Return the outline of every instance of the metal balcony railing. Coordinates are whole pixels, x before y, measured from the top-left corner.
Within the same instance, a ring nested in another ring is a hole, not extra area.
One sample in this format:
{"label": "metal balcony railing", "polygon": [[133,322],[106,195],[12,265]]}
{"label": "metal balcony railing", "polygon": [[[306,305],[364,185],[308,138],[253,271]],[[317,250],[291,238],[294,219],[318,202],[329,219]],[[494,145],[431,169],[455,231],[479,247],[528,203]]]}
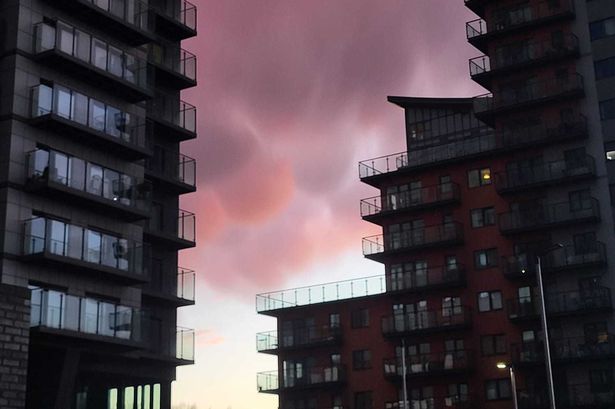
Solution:
{"label": "metal balcony railing", "polygon": [[31,115],[33,119],[51,118],[56,117],[63,121],[67,121],[77,129],[85,129],[97,135],[104,135],[106,139],[131,146],[137,149],[146,149],[146,136],[145,119],[133,114],[122,111],[112,106],[84,95],[68,88],[57,85],[52,87],[42,84],[33,87],[31,92],[32,98]]}
{"label": "metal balcony railing", "polygon": [[450,330],[456,327],[465,327],[471,325],[472,320],[470,307],[461,306],[449,307],[436,310],[429,310],[412,313],[393,315],[382,317],[382,331],[385,336],[409,334],[441,330]]}
{"label": "metal balcony railing", "polygon": [[606,287],[599,287],[578,291],[571,291],[556,293],[550,293],[546,295],[546,309],[548,314],[586,313],[604,310],[612,310],[612,305],[610,289]]}
{"label": "metal balcony railing", "polygon": [[520,320],[537,318],[540,313],[540,301],[538,297],[521,297],[507,300],[507,308],[509,319],[514,320]]}
{"label": "metal balcony railing", "polygon": [[497,192],[502,193],[540,186],[545,184],[571,180],[582,177],[589,177],[595,174],[595,162],[593,157],[588,155],[572,160],[563,160],[543,163],[533,166],[521,166],[514,169],[508,163],[509,171],[495,174],[495,185]]}
{"label": "metal balcony railing", "polygon": [[565,95],[571,93],[582,92],[584,89],[583,78],[579,73],[559,78],[552,78],[547,80],[528,82],[525,85],[512,88],[501,88],[496,94],[490,93],[477,96],[473,98],[474,112],[478,115],[504,109],[511,109],[526,104],[538,102],[547,99]]}
{"label": "metal balcony railing", "polygon": [[163,177],[192,187],[196,187],[196,160],[179,152],[166,149],[155,145],[153,157],[146,159],[146,168],[153,173]]}
{"label": "metal balcony railing", "polygon": [[152,188],[151,182],[146,180],[118,172],[57,151],[41,148],[27,153],[27,175],[30,185],[42,184],[46,186],[61,185],[77,192],[83,192],[94,197],[108,200],[110,205],[119,205],[147,212],[151,208]]}
{"label": "metal balcony railing", "polygon": [[300,306],[341,300],[372,295],[383,294],[386,290],[386,282],[384,274],[370,277],[327,283],[313,286],[309,286],[260,294],[256,295],[256,309],[259,313]]}
{"label": "metal balcony railing", "polygon": [[281,337],[278,336],[278,331],[272,331],[257,333],[257,351],[261,352],[264,351],[279,350],[300,347],[305,347],[321,345],[335,344],[341,340],[341,331],[340,327],[333,327],[329,325],[313,325],[302,328],[298,328],[291,331],[284,331]]}
{"label": "metal balcony railing", "polygon": [[175,357],[178,359],[188,361],[194,361],[195,341],[195,330],[181,327],[177,327],[176,335],[175,352]]}
{"label": "metal balcony railing", "polygon": [[597,241],[593,242],[585,242],[583,248],[576,248],[573,246],[566,246],[561,249],[556,250],[546,255],[543,262],[545,271],[551,271],[569,268],[579,268],[587,266],[599,265],[603,265],[607,263],[605,244]]}
{"label": "metal balcony railing", "polygon": [[341,365],[330,365],[332,366],[314,367],[306,367],[303,371],[290,374],[281,378],[278,377],[278,371],[261,372],[257,374],[257,386],[259,392],[275,392],[281,389],[287,389],[298,388],[321,385],[330,385],[339,383],[345,381],[345,367]]}
{"label": "metal balcony railing", "polygon": [[491,58],[486,55],[480,56],[469,60],[470,75],[473,77],[503,69],[512,68],[533,62],[550,59],[578,52],[579,48],[579,39],[573,34],[567,32],[560,41],[549,40],[533,41],[526,43],[519,43],[518,47],[513,44],[509,45],[510,51],[506,52],[497,53]]}
{"label": "metal balcony railing", "polygon": [[75,261],[84,262],[93,266],[98,266],[136,275],[143,275],[143,244],[136,241],[93,230],[80,226],[65,223],[61,221],[42,217],[36,217],[24,222],[24,233],[23,254],[27,256],[42,255],[62,258],[68,263]]}
{"label": "metal balcony railing", "polygon": [[363,254],[366,256],[371,256],[398,250],[408,250],[447,244],[453,242],[458,242],[463,240],[463,227],[461,223],[456,222],[427,226],[421,229],[417,229],[396,233],[389,233],[385,235],[376,235],[363,238]]}
{"label": "metal balcony railing", "polygon": [[556,2],[548,0],[536,3],[530,3],[512,8],[509,7],[491,11],[493,18],[487,23],[482,19],[477,19],[466,23],[466,32],[468,40],[472,40],[485,35],[501,32],[544,20],[550,19],[557,16],[574,12],[574,6],[572,0],[564,0]]}
{"label": "metal balcony railing", "polygon": [[163,97],[148,101],[148,114],[153,121],[163,121],[191,133],[196,133],[196,107],[183,101],[177,101],[176,99]]}
{"label": "metal balcony railing", "polygon": [[138,309],[92,298],[74,296],[57,291],[38,288],[32,290],[30,312],[30,326],[83,333],[127,341],[142,342],[142,329],[141,324],[143,317],[143,312]]}
{"label": "metal balcony railing", "polygon": [[534,341],[530,342],[525,342],[511,345],[511,356],[513,364],[519,366],[523,365],[544,364],[544,344],[540,341]]}
{"label": "metal balcony railing", "polygon": [[177,267],[177,297],[186,300],[191,301],[195,301],[196,274],[194,270],[186,269],[181,267]]}
{"label": "metal balcony railing", "polygon": [[460,199],[460,192],[459,185],[455,183],[445,183],[443,184],[435,185],[407,191],[389,194],[385,196],[377,196],[361,200],[360,204],[362,217],[367,217],[389,212],[437,205],[457,201]]}
{"label": "metal balcony railing", "polygon": [[[471,369],[473,366],[473,354],[471,350],[458,350],[448,352],[413,355],[407,355],[405,367],[407,376],[417,376],[440,375],[447,372],[457,372]],[[390,358],[384,359],[384,376],[403,377],[404,367],[403,362],[401,357]]]}
{"label": "metal balcony railing", "polygon": [[197,7],[193,4],[185,0],[178,0],[180,1],[165,2],[164,7],[159,8],[158,11],[193,31],[197,30]]}
{"label": "metal balcony railing", "polygon": [[607,384],[568,384],[564,390],[556,391],[557,403],[558,407],[573,408],[612,408],[615,404],[615,387],[611,383]]}
{"label": "metal balcony railing", "polygon": [[615,356],[615,335],[604,333],[592,338],[586,337],[576,337],[551,340],[551,348],[554,360],[590,360],[611,358]]}
{"label": "metal balcony railing", "polygon": [[196,217],[194,213],[180,209],[177,210],[178,214],[177,219],[172,220],[168,215],[164,206],[158,203],[153,203],[152,208],[153,210],[147,226],[148,232],[174,239],[178,239],[182,241],[191,243],[192,246],[196,241]]}
{"label": "metal balcony railing", "polygon": [[392,274],[387,275],[387,291],[391,292],[400,291],[398,292],[413,290],[423,290],[434,287],[442,287],[459,285],[465,282],[465,266],[460,264],[453,266],[441,266],[427,267],[423,269],[415,269],[415,271],[392,275]]}
{"label": "metal balcony railing", "polygon": [[149,52],[148,61],[153,64],[164,68],[182,76],[191,81],[196,81],[197,75],[197,59],[196,55],[182,48],[168,46],[163,48],[163,47],[156,45],[151,47]]}
{"label": "metal balcony railing", "polygon": [[412,399],[405,402],[402,400],[398,401],[386,402],[383,409],[461,409],[472,409],[476,407],[476,402],[471,395],[464,394],[457,395],[451,395],[445,396],[437,395],[433,397],[421,399]]}
{"label": "metal balcony railing", "polygon": [[527,210],[518,210],[510,212],[502,213],[498,215],[499,228],[502,233],[512,233],[520,231],[534,230],[547,227],[568,223],[588,221],[598,221],[600,218],[599,202],[595,199],[591,198],[580,203],[570,201],[552,204],[542,204],[537,202],[526,206]]}

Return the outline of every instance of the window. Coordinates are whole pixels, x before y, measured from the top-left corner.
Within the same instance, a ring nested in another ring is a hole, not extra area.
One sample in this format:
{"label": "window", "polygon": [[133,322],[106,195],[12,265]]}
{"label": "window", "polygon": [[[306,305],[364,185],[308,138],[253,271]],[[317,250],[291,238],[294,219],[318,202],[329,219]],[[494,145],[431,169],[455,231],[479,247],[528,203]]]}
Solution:
{"label": "window", "polygon": [[480,169],[476,169],[468,171],[468,186],[471,188],[487,185],[491,184],[491,173],[490,168],[482,168]]}
{"label": "window", "polygon": [[573,212],[589,209],[591,209],[592,205],[590,193],[589,189],[585,189],[583,190],[575,191],[569,193],[569,197],[570,209]]}
{"label": "window", "polygon": [[488,208],[471,209],[471,223],[473,228],[475,228],[493,225],[495,224],[495,211],[493,207],[486,207]]}
{"label": "window", "polygon": [[595,75],[597,80],[598,80],[615,76],[615,57],[611,57],[606,59],[595,62]]}
{"label": "window", "polygon": [[483,356],[491,356],[495,355],[506,354],[506,338],[504,334],[499,334],[495,335],[489,335],[481,336],[481,352]]}
{"label": "window", "polygon": [[606,19],[590,23],[589,27],[590,31],[590,36],[592,41],[600,39],[606,37],[610,36],[615,35],[615,17],[611,17]]}
{"label": "window", "polygon": [[352,352],[353,360],[353,370],[367,369],[371,368],[371,352],[368,350],[357,350]]}
{"label": "window", "polygon": [[368,327],[369,325],[369,310],[367,309],[360,309],[352,312],[352,316],[351,320],[352,328],[361,328]]}
{"label": "window", "polygon": [[575,234],[573,237],[574,249],[576,254],[590,254],[597,253],[598,250],[595,232],[586,232],[588,233]]}
{"label": "window", "polygon": [[338,353],[334,353],[330,355],[330,361],[332,366],[337,366],[341,365],[341,355]]}
{"label": "window", "polygon": [[486,400],[511,399],[511,392],[510,379],[496,379],[494,380],[489,380],[485,382],[486,396]]}
{"label": "window", "polygon": [[447,404],[445,406],[449,407],[452,406],[457,406],[457,403],[462,402],[467,402],[469,393],[468,385],[464,383],[460,384],[449,384],[448,389]]}
{"label": "window", "polygon": [[460,297],[444,297],[442,300],[442,316],[445,317],[461,314],[463,310]]}
{"label": "window", "polygon": [[476,251],[474,254],[475,266],[477,269],[486,268],[490,267],[497,266],[497,249],[493,248],[494,249],[488,249]]}
{"label": "window", "polygon": [[599,104],[601,119],[604,120],[615,119],[615,99],[608,99],[610,100],[601,101]]}
{"label": "window", "polygon": [[373,409],[372,392],[370,391],[364,391],[360,392],[356,392],[354,398],[354,409]]}
{"label": "window", "polygon": [[445,351],[449,352],[456,351],[463,351],[464,349],[464,340],[462,339],[449,339],[444,341],[444,347]]}
{"label": "window", "polygon": [[502,295],[500,291],[493,291],[489,292],[480,292],[478,295],[478,307],[480,312],[484,312],[498,310],[502,310]]}
{"label": "window", "polygon": [[338,313],[331,313],[329,316],[329,324],[330,328],[334,329],[335,328],[339,328],[340,326],[340,314]]}
{"label": "window", "polygon": [[600,343],[609,342],[609,337],[608,330],[606,322],[602,321],[603,322],[588,323],[584,325],[585,342],[589,344],[593,344]]}

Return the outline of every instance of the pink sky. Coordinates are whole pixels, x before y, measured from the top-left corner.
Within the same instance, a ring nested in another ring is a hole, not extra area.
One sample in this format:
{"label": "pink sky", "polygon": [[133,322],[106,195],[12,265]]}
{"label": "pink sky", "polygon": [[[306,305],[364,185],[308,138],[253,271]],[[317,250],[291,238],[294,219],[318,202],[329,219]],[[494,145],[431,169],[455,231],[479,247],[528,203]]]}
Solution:
{"label": "pink sky", "polygon": [[[464,9],[462,0],[190,0],[197,4],[199,15],[199,37],[185,42],[184,47],[198,55],[199,87],[185,92],[183,98],[199,108],[198,140],[184,144],[183,152],[198,159],[198,192],[182,198],[182,207],[198,214],[198,248],[183,252],[182,266],[197,269],[200,294],[214,294],[215,299],[198,297],[196,305],[182,314],[198,328],[201,361],[189,373],[205,375],[212,348],[216,354],[233,353],[223,333],[243,334],[247,347],[254,349],[254,334],[229,328],[238,322],[222,324],[206,317],[227,305],[245,305],[241,319],[254,319],[254,293],[285,288],[289,283],[316,284],[310,274],[317,266],[330,265],[333,272],[339,270],[343,254],[351,251],[360,256],[361,237],[379,232],[374,226],[360,220],[359,200],[378,193],[358,181],[357,161],[404,150],[403,110],[385,102],[388,95],[435,96],[466,96],[480,93],[480,88],[469,81],[467,59],[479,54],[465,42],[465,22],[476,17]],[[216,407],[212,396],[183,386],[178,402],[198,402],[200,407]]]}

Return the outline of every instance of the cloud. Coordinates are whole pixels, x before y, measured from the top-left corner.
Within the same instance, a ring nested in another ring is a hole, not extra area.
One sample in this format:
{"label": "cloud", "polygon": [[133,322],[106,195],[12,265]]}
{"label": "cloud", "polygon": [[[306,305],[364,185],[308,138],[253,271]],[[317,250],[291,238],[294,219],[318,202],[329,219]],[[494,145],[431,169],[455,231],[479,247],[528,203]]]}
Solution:
{"label": "cloud", "polygon": [[224,337],[218,334],[214,330],[208,329],[195,330],[195,344],[197,348],[201,348],[223,344],[225,340]]}

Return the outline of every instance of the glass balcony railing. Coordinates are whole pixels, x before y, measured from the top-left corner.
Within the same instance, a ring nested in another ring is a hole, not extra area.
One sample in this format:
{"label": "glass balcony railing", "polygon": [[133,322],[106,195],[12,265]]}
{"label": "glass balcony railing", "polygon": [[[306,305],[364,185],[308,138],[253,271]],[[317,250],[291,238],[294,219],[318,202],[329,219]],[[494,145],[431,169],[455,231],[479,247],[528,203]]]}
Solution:
{"label": "glass balcony railing", "polygon": [[69,331],[118,339],[116,340],[142,342],[142,312],[138,309],[92,298],[73,296],[58,291],[35,288],[31,294],[30,326],[33,327]]}
{"label": "glass balcony railing", "polygon": [[540,311],[540,301],[538,297],[526,296],[528,297],[520,297],[508,300],[507,303],[507,307],[508,315],[510,320],[518,320],[533,319],[539,317]]}
{"label": "glass balcony railing", "polygon": [[[35,51],[38,55],[51,51],[57,52],[72,58],[88,67],[96,72],[102,72],[112,78],[138,89],[145,94],[151,93],[147,75],[147,61],[114,46],[103,40],[91,34],[78,29],[61,21],[56,21],[54,25],[47,23],[40,23],[35,26],[35,34],[36,38]],[[146,99],[142,94],[139,99]]]}
{"label": "glass balcony railing", "polygon": [[176,151],[169,150],[157,145],[153,150],[153,157],[146,159],[146,169],[155,175],[173,182],[188,186],[192,188],[196,186],[196,160],[188,156],[182,154]]}
{"label": "glass balcony railing", "polygon": [[277,371],[262,372],[257,374],[257,386],[259,392],[266,392],[273,393],[277,392],[281,389],[288,389],[310,387],[321,385],[334,384],[340,383],[345,381],[345,367],[341,365],[333,365],[321,367],[306,367],[303,371],[292,374],[295,376],[285,376],[280,379]]}
{"label": "glass balcony railing", "polygon": [[83,130],[93,134],[100,135],[109,140],[141,150],[146,150],[146,141],[145,122],[144,118],[126,112],[107,104],[67,88],[58,85],[50,86],[41,84],[32,88],[32,118],[39,119],[51,117],[56,117],[71,124],[77,130]]}
{"label": "glass balcony railing", "polygon": [[120,273],[143,276],[143,245],[135,241],[83,227],[66,223],[62,221],[40,217],[36,217],[24,222],[24,233],[23,254],[27,256],[42,255],[61,258],[70,265],[73,260],[90,266],[96,269],[115,270]]}
{"label": "glass balcony railing", "polygon": [[178,0],[180,1],[166,2],[165,7],[160,9],[161,12],[192,31],[196,31],[197,27],[197,7],[193,4],[185,0]]}
{"label": "glass balcony railing", "polygon": [[91,4],[102,11],[107,13],[141,30],[146,31],[150,31],[149,20],[150,7],[147,3],[139,0],[72,0],[74,1]]}
{"label": "glass balcony railing", "polygon": [[195,82],[197,77],[197,56],[181,48],[169,47],[163,47],[153,44],[150,49],[148,59],[150,63],[184,77],[191,82]]}
{"label": "glass balcony railing", "polygon": [[258,294],[256,297],[256,310],[260,313],[299,306],[336,301],[353,298],[381,294],[386,291],[386,284],[384,274],[375,276],[329,283],[286,290]]}
{"label": "glass balcony railing", "polygon": [[157,203],[153,203],[151,216],[147,225],[147,232],[170,239],[174,241],[178,240],[182,242],[188,242],[188,247],[194,246],[196,239],[196,217],[194,213],[180,209],[177,210],[178,214],[177,219],[172,219],[161,204]]}
{"label": "glass balcony railing", "polygon": [[373,256],[389,252],[405,250],[410,250],[459,242],[463,240],[463,227],[461,223],[455,222],[438,225],[427,226],[421,229],[415,229],[408,231],[376,235],[363,238],[363,254],[366,256]]}
{"label": "glass balcony railing", "polygon": [[177,269],[177,296],[178,298],[190,301],[194,301],[195,299],[196,275],[194,270],[191,270],[179,267]]}
{"label": "glass balcony railing", "polygon": [[[587,120],[582,114],[573,113],[564,120],[541,119],[540,123],[506,130],[494,130],[487,128],[477,130],[478,134],[465,135],[459,140],[426,147],[418,147],[408,152],[403,152],[359,162],[359,177],[363,179],[397,171],[410,170],[430,165],[446,162],[466,159],[473,156],[491,154],[503,151],[531,146],[538,144],[551,142],[555,143],[571,139],[580,139],[587,136]],[[368,206],[363,210],[367,213],[381,211],[382,207],[365,205]]]}
{"label": "glass balcony railing", "polygon": [[144,212],[150,211],[151,203],[152,187],[150,181],[121,173],[54,150],[41,148],[27,153],[27,166],[29,183],[34,189],[38,183],[47,186],[57,185],[98,198],[106,199],[110,204],[138,210]]}
{"label": "glass balcony railing", "polygon": [[499,228],[502,233],[510,233],[533,230],[569,223],[589,221],[598,221],[600,217],[599,203],[595,198],[590,198],[581,202],[567,202],[552,204],[545,204],[537,203],[525,204],[524,210],[520,210],[504,213],[498,215]]}
{"label": "glass balcony railing", "polygon": [[535,62],[558,58],[565,55],[576,53],[579,51],[579,40],[574,34],[566,33],[561,40],[556,41],[551,39],[539,41],[533,41],[526,43],[519,43],[519,46],[512,45],[507,49],[500,53],[496,53],[492,58],[486,55],[480,56],[469,60],[470,74],[474,77],[504,69],[512,68]]}
{"label": "glass balcony railing", "polygon": [[531,166],[526,166],[522,165],[514,167],[515,163],[511,163],[507,164],[508,171],[495,174],[495,184],[496,190],[500,193],[504,193],[537,187],[558,182],[565,182],[585,177],[590,177],[595,175],[595,162],[593,157],[587,155],[570,160],[564,160],[542,163]]}
{"label": "glass balcony railing", "polygon": [[416,208],[422,208],[428,206],[435,206],[452,202],[459,201],[460,197],[460,192],[459,185],[455,183],[446,183],[395,193],[388,194],[385,196],[378,196],[361,200],[360,204],[362,217],[366,217],[373,216],[389,212],[399,211]]}
{"label": "glass balcony railing", "polygon": [[476,400],[467,394],[459,394],[457,395],[445,395],[447,396],[437,395],[432,397],[421,399],[411,399],[405,402],[402,400],[389,402],[385,402],[384,409],[463,409],[471,409],[476,408]]}
{"label": "glass balcony railing", "polygon": [[[441,376],[445,373],[462,371],[471,369],[473,365],[473,355],[471,350],[458,350],[448,352],[413,355],[406,355],[405,371],[407,376],[425,376],[434,375]],[[404,370],[403,361],[401,357],[384,359],[384,371],[385,377],[402,377]]]}
{"label": "glass balcony railing", "polygon": [[418,291],[424,291],[430,288],[441,288],[451,286],[457,286],[465,283],[465,266],[460,264],[455,265],[435,266],[431,267],[417,268],[414,271],[400,274],[391,274],[387,275],[387,291],[392,292],[399,292],[415,290]]}
{"label": "glass balcony railing", "polygon": [[260,352],[265,351],[280,350],[301,347],[335,344],[341,340],[341,331],[340,327],[333,327],[329,325],[313,325],[302,328],[298,328],[291,331],[285,331],[281,337],[278,336],[278,331],[261,332],[257,334],[257,350]]}
{"label": "glass balcony railing", "polygon": [[548,314],[588,313],[604,310],[612,310],[612,305],[610,289],[606,287],[599,287],[577,291],[571,291],[556,293],[549,293],[546,297],[546,309]]}
{"label": "glass balcony railing", "polygon": [[429,310],[412,313],[388,315],[382,318],[382,331],[385,336],[403,335],[408,334],[451,330],[457,328],[470,326],[472,322],[471,311],[469,307],[461,306],[454,306],[449,308],[447,307],[437,310]]}
{"label": "glass balcony railing", "polygon": [[176,338],[175,357],[180,360],[189,361],[194,361],[195,341],[195,331],[192,329],[177,327]]}
{"label": "glass balcony railing", "polygon": [[158,122],[162,121],[172,126],[189,133],[196,133],[196,107],[185,102],[170,98],[158,98],[148,102],[148,114],[152,120]]}
{"label": "glass balcony railing", "polygon": [[599,265],[605,265],[607,262],[605,244],[597,241],[588,241],[584,243],[583,247],[567,246],[549,253],[543,260],[543,269],[545,272],[554,271],[565,269],[570,269],[588,267]]}
{"label": "glass balcony railing", "polygon": [[490,35],[522,27],[529,24],[536,23],[563,15],[574,13],[574,6],[571,0],[564,0],[555,2],[546,0],[536,3],[527,3],[517,6],[497,9],[492,11],[492,17],[488,23],[481,19],[474,20],[466,23],[466,32],[468,40],[475,41],[484,36]]}
{"label": "glass balcony railing", "polygon": [[582,93],[584,89],[583,78],[579,73],[565,77],[529,82],[522,86],[505,88],[500,89],[496,94],[489,93],[477,96],[473,99],[474,112],[478,115],[493,112],[498,110],[511,109],[527,104],[535,103],[549,99],[563,96],[574,93]]}
{"label": "glass balcony railing", "polygon": [[553,359],[558,360],[572,361],[595,360],[606,359],[615,357],[615,335],[606,333],[601,333],[594,337],[576,337],[551,340],[551,348]]}

